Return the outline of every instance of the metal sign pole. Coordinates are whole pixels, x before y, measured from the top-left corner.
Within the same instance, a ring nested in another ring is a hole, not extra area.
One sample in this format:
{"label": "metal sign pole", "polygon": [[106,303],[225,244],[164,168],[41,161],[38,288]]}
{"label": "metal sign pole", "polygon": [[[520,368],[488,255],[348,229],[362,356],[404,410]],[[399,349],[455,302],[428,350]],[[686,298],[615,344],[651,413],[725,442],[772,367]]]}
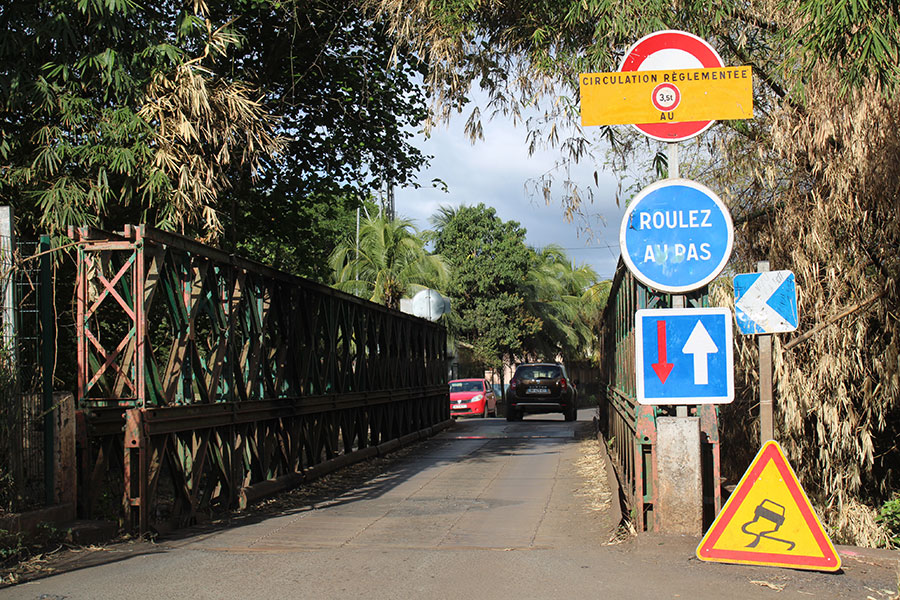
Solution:
{"label": "metal sign pole", "polygon": [[[704,74],[713,79],[709,70],[726,67],[713,46],[695,35],[676,30],[665,30],[646,35],[628,49],[618,73],[579,75],[582,126],[632,124],[647,137],[666,143],[667,179],[649,185],[633,198],[622,220],[619,237],[623,260],[633,276],[651,289],[670,294],[672,309],[658,309],[669,314],[652,322],[647,335],[647,371],[643,367],[645,355],[636,338],[637,396],[640,403],[674,406],[676,416],[657,419],[657,446],[650,476],[655,482],[654,510],[659,509],[656,529],[664,532],[696,535],[703,530],[703,469],[700,416],[690,417],[689,405],[730,402],[733,398],[733,365],[730,314],[700,315],[704,309],[686,308],[686,295],[710,283],[724,269],[733,248],[734,232],[730,213],[715,193],[701,184],[681,179],[678,143],[705,132],[715,121],[706,117],[710,106],[709,90],[694,91],[667,81],[658,85],[654,71],[695,69],[698,62]],[[665,333],[671,316],[672,327],[693,327],[677,343]],[[727,342],[714,343],[706,326],[721,322]],[[617,112],[637,104],[655,109],[649,120],[639,113]],[[695,118],[679,118],[694,98],[702,108]],[[654,83],[634,90],[632,97],[622,95],[623,85]],[[711,386],[709,366],[714,363],[717,378]],[[752,107],[752,88],[745,104]],[[646,384],[653,392],[644,395]]]}
{"label": "metal sign pole", "polygon": [[[669,178],[679,178],[679,163],[678,142],[667,143],[668,171]],[[684,295],[678,294],[672,295],[672,308],[685,308],[686,304],[686,299]],[[688,407],[685,405],[676,405],[676,417],[688,417]]]}
{"label": "metal sign pole", "polygon": [[678,142],[669,142],[667,146],[668,168],[669,178],[680,178],[679,166]]}
{"label": "metal sign pole", "polygon": [[[758,336],[760,379],[760,445],[764,445],[767,441],[774,440],[773,399],[773,368],[772,345],[772,334],[763,334]],[[769,261],[758,261],[757,266],[757,272],[766,272],[770,270]]]}

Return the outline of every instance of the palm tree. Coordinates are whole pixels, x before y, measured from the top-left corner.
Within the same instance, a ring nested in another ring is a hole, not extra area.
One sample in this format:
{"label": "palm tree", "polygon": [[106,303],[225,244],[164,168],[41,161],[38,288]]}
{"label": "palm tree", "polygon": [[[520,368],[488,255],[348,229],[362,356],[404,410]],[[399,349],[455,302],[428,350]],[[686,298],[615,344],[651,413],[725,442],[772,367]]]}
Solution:
{"label": "palm tree", "polygon": [[399,308],[400,299],[427,287],[444,290],[448,277],[448,270],[440,256],[427,253],[424,243],[412,222],[405,219],[388,220],[376,216],[365,220],[360,226],[358,248],[354,239],[348,238],[335,249],[328,260],[333,273],[334,287],[395,309]]}
{"label": "palm tree", "polygon": [[525,283],[526,310],[542,322],[541,330],[528,343],[529,351],[537,357],[551,360],[561,356],[585,355],[593,346],[595,312],[603,309],[599,302],[600,289],[596,288],[596,274],[590,266],[584,265],[576,267],[570,262],[563,249],[556,245],[550,245],[535,253],[535,258]]}
{"label": "palm tree", "polygon": [[456,217],[460,210],[467,206],[463,204],[457,207],[450,205],[442,205],[438,208],[436,213],[429,218],[429,220],[434,230],[441,231]]}
{"label": "palm tree", "polygon": [[592,334],[584,351],[589,355],[591,360],[595,365],[599,365],[602,357],[602,346],[600,339],[603,316],[607,303],[612,283],[611,279],[592,283],[582,294],[581,317],[591,330]]}

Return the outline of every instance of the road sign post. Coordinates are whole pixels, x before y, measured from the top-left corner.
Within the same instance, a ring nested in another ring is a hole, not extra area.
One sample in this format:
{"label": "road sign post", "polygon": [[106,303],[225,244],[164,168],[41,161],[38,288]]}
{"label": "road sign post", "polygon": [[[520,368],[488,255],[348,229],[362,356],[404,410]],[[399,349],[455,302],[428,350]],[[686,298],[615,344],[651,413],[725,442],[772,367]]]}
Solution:
{"label": "road sign post", "polygon": [[[733,224],[727,208],[711,190],[696,182],[680,179],[677,143],[701,134],[718,119],[752,118],[752,70],[748,67],[726,67],[714,48],[695,34],[666,29],[641,38],[627,50],[618,73],[580,74],[582,125],[630,124],[647,137],[668,143],[669,179],[647,186],[630,202],[619,232],[623,261],[636,278],[649,287],[672,294],[673,309],[665,316],[639,311],[636,320],[637,389],[639,403],[675,405],[677,417],[668,451],[675,465],[686,447],[695,448],[699,461],[699,446],[689,442],[696,427],[688,426],[688,404],[730,402],[733,398],[733,356],[730,312],[712,314],[701,312],[708,309],[684,309],[685,293],[704,287],[719,274],[729,260],[734,240]],[[659,489],[681,490],[681,498],[695,503],[703,497],[700,484],[686,491],[678,467],[668,482],[660,469]],[[661,427],[657,447],[660,461],[667,457]],[[671,533],[699,533],[676,528]],[[684,335],[681,345],[669,343]],[[660,530],[669,528],[663,517]]]}
{"label": "road sign post", "polygon": [[774,406],[772,352],[772,333],[794,331],[798,324],[797,293],[793,274],[789,271],[769,271],[769,261],[760,261],[757,265],[757,273],[736,275],[734,279],[735,313],[739,329],[743,334],[758,335],[760,386],[760,445],[774,439]]}
{"label": "road sign post", "polygon": [[[678,146],[678,142],[667,142],[668,174],[669,178],[680,178],[680,170]],[[686,299],[684,295],[675,293],[672,297],[672,308],[685,308],[686,304]],[[689,417],[687,405],[676,405],[676,417],[685,418]]]}

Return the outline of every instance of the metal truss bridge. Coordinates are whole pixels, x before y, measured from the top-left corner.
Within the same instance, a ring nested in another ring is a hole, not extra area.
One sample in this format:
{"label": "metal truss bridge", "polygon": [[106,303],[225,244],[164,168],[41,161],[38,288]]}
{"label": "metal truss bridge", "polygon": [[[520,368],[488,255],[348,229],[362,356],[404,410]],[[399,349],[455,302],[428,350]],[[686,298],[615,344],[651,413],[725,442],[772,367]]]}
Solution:
{"label": "metal truss bridge", "polygon": [[178,236],[142,225],[128,226],[119,234],[83,228],[70,232],[78,244],[78,274],[76,283],[78,376],[77,447],[81,514],[118,513],[127,527],[142,532],[189,525],[206,514],[240,506],[274,483],[300,483],[306,476],[372,455],[377,446],[426,435],[449,419],[445,330],[439,325],[395,311]]}

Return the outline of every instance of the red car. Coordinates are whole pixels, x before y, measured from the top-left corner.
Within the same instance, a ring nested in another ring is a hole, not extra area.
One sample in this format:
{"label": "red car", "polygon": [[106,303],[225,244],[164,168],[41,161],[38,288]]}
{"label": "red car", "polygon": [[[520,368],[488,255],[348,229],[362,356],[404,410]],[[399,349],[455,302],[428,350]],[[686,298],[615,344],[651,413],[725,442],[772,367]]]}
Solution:
{"label": "red car", "polygon": [[496,397],[491,385],[485,379],[458,379],[449,382],[451,417],[466,416],[476,416],[485,417],[489,415],[496,416]]}

